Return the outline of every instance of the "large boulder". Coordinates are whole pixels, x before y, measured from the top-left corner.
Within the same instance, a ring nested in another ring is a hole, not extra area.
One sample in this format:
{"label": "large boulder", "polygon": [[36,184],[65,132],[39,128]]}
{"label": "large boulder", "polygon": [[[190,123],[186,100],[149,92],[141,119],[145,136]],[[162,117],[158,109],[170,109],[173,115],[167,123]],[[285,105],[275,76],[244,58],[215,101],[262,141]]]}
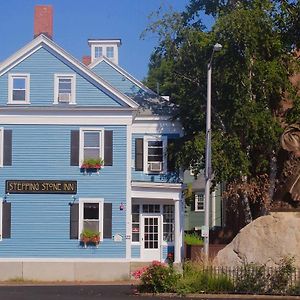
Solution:
{"label": "large boulder", "polygon": [[268,266],[276,266],[283,257],[295,257],[295,266],[300,268],[300,212],[277,212],[270,215],[261,217],[244,227],[233,240],[233,241],[220,251],[214,260],[214,265],[231,266],[240,265],[245,262],[250,263],[266,264]]}

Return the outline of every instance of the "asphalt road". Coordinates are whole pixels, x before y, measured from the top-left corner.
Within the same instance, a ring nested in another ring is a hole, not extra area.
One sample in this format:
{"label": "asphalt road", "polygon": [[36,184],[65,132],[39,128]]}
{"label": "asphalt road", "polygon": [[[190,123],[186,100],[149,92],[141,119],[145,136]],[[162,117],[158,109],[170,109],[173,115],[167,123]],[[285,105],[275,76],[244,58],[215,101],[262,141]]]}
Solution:
{"label": "asphalt road", "polygon": [[[149,295],[150,296],[135,295],[133,287],[126,285],[68,285],[44,286],[40,285],[32,286],[24,286],[18,285],[14,286],[10,285],[8,286],[0,286],[0,300],[74,300],[92,300],[97,299],[106,300],[130,300],[163,299],[183,300],[181,297],[157,296]],[[279,297],[268,297],[253,296],[253,298],[250,296],[252,300],[255,297],[256,300],[263,299],[283,299]],[[222,299],[221,294],[215,298],[209,296],[209,300],[218,300]],[[203,297],[191,298],[186,299],[191,299],[203,300],[208,298],[204,295]],[[236,295],[233,299],[238,299],[240,298]],[[229,299],[228,296],[223,299]],[[246,298],[242,297],[240,299],[245,299]]]}

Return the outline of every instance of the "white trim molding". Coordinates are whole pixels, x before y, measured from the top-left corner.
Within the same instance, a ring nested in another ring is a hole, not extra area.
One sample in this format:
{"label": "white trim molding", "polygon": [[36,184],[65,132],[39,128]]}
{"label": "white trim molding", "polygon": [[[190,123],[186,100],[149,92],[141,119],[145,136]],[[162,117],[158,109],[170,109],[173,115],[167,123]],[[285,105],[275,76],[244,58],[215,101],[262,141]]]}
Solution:
{"label": "white trim molding", "polygon": [[3,167],[3,163],[4,151],[4,128],[2,127],[0,127],[0,167]]}
{"label": "white trim molding", "polygon": [[[7,104],[30,104],[30,74],[20,73],[9,73],[8,76],[8,100]],[[23,100],[14,100],[13,97],[14,83],[14,79],[24,79],[25,99]]]}
{"label": "white trim molding", "polygon": [[168,183],[164,183],[142,182],[132,182],[131,187],[132,185],[132,189],[131,194],[132,198],[147,199],[158,199],[171,200],[173,201],[181,199],[182,189],[182,184]]}

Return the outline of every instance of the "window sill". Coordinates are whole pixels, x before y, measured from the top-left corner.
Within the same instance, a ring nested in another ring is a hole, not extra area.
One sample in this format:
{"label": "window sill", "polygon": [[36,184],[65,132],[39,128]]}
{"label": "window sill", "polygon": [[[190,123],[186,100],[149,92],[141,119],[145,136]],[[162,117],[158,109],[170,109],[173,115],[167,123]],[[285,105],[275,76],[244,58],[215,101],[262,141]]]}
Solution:
{"label": "window sill", "polygon": [[24,101],[11,101],[6,103],[8,104],[6,105],[30,105],[31,103],[27,101],[26,102]]}

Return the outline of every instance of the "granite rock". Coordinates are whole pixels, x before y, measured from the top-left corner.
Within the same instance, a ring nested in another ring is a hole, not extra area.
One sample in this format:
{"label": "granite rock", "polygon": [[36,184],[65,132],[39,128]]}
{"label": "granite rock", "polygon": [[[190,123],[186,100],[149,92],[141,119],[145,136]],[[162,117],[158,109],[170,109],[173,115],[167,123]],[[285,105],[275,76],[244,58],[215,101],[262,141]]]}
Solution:
{"label": "granite rock", "polygon": [[233,240],[233,241],[220,251],[214,260],[215,265],[230,266],[241,265],[243,262],[250,263],[266,264],[268,266],[276,266],[283,257],[294,257],[296,267],[300,267],[300,212],[277,212],[270,215],[261,217],[244,227]]}

